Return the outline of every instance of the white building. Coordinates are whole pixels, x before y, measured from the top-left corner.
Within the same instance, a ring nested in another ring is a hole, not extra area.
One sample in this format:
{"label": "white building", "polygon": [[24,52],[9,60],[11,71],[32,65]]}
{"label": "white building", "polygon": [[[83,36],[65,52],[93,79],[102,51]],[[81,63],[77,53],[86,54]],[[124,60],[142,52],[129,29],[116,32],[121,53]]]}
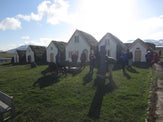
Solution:
{"label": "white building", "polygon": [[14,63],[18,63],[22,64],[26,63],[26,51],[24,50],[16,50],[14,56]]}
{"label": "white building", "polygon": [[132,53],[133,55],[133,62],[145,62],[146,61],[145,54],[146,54],[148,49],[149,49],[149,45],[144,42],[140,39],[136,39],[133,43],[130,44],[129,49]]}
{"label": "white building", "polygon": [[56,62],[56,58],[55,58],[58,53],[60,53],[65,56],[64,54],[65,52],[65,47],[66,43],[65,42],[51,41],[51,42],[48,46],[46,50],[46,55],[47,57],[46,58],[47,62]]}
{"label": "white building", "polygon": [[112,57],[117,60],[119,60],[121,55],[121,53],[122,51],[127,49],[127,48],[117,37],[110,33],[106,33],[99,42],[98,47],[99,51],[101,46],[105,46],[106,51],[106,55]]}
{"label": "white building", "polygon": [[29,45],[26,51],[26,61],[27,63],[36,62],[38,64],[42,64],[46,62],[46,47],[42,46],[39,46]]}
{"label": "white building", "polygon": [[76,61],[74,62],[80,62],[80,57],[83,51],[86,55],[86,61],[89,61],[89,58],[90,50],[96,48],[97,44],[97,40],[91,35],[85,32],[78,30],[76,30],[73,34],[69,41],[68,40],[68,44],[66,46],[66,61],[72,62],[72,58],[75,54],[76,59],[75,59]]}

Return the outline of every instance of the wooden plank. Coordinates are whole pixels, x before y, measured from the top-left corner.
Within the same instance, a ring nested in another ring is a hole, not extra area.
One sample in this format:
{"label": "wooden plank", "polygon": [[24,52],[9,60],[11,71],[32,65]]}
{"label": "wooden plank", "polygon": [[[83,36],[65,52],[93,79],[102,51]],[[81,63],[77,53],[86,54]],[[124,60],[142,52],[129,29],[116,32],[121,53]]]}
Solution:
{"label": "wooden plank", "polygon": [[6,121],[10,119],[14,116],[15,109],[13,103],[13,97],[6,94],[0,91],[0,122],[2,122]]}
{"label": "wooden plank", "polygon": [[0,91],[0,100],[5,103],[9,106],[11,106],[13,102],[13,97],[6,94]]}
{"label": "wooden plank", "polygon": [[9,106],[0,100],[0,112],[4,112],[3,111],[8,109],[9,107]]}

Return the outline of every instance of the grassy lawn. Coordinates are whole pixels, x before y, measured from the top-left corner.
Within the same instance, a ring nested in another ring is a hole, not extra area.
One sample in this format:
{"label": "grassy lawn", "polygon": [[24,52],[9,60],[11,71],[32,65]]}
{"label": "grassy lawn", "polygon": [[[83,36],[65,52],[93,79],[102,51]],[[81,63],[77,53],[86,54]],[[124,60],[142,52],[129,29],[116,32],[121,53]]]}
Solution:
{"label": "grassy lawn", "polygon": [[[89,109],[91,103],[96,89],[93,86],[93,81],[95,78],[95,72],[91,82],[83,86],[83,78],[87,73],[89,68],[87,66],[80,74],[74,75],[69,74],[66,76],[61,76],[57,79],[52,78],[48,76],[47,77],[43,77],[40,72],[46,68],[46,65],[31,69],[29,65],[18,65],[16,66],[6,65],[4,66],[0,66],[0,90],[10,95],[14,96],[14,103],[16,108],[16,112],[17,116],[14,118],[14,122],[90,122],[97,121],[89,119],[87,116]],[[147,99],[149,91],[149,87],[151,75],[150,69],[143,69],[134,67],[138,73],[134,73],[128,72],[131,78],[129,79],[123,76],[121,70],[117,70],[113,72],[113,78],[118,88],[112,92],[105,94],[103,101],[99,122],[144,122],[146,117]],[[40,82],[35,86],[32,84]],[[42,86],[40,89],[39,85]]]}

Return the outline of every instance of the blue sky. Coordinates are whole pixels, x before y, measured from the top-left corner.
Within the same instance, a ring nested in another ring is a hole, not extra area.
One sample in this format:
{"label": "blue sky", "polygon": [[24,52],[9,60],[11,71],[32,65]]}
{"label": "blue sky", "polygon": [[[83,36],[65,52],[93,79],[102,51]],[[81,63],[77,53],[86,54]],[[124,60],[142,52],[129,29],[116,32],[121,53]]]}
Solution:
{"label": "blue sky", "polygon": [[1,10],[0,19],[0,50],[6,50],[14,48],[23,45],[28,44],[43,45],[47,46],[51,40],[63,41],[68,42],[68,41],[75,30],[78,29],[89,33],[95,37],[98,41],[108,32],[112,33],[124,42],[138,38],[145,39],[163,39],[163,0],[0,0],[0,12]]}

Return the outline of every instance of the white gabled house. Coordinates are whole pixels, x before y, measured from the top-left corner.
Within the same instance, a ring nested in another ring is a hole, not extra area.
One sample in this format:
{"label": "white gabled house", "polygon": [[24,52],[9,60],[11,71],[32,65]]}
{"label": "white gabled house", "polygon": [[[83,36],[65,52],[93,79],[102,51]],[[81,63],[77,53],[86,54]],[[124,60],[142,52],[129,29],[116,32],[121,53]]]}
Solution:
{"label": "white gabled house", "polygon": [[51,42],[48,46],[46,50],[46,55],[47,57],[46,58],[47,62],[56,62],[56,55],[59,53],[63,55],[61,56],[65,56],[65,47],[66,43],[65,42],[51,41]]}
{"label": "white gabled house", "polygon": [[140,39],[139,38],[137,39],[132,43],[129,45],[129,50],[132,52],[133,56],[133,62],[145,62],[146,60],[145,56],[148,50],[149,50],[153,51],[155,47],[155,45],[150,43],[146,43]]}
{"label": "white gabled house", "polygon": [[[89,56],[91,49],[97,48],[96,47],[98,42],[97,41],[93,36],[85,32],[78,30],[76,30],[71,37],[67,44],[65,50],[66,48],[66,61],[79,63],[80,61],[81,63],[80,58],[80,57],[83,51],[86,55],[86,59],[87,63],[89,60]],[[75,61],[72,60],[74,59]],[[76,58],[73,58],[74,57]]]}
{"label": "white gabled house", "polygon": [[29,63],[35,62],[37,64],[42,64],[46,63],[46,47],[42,46],[29,45],[27,48],[26,53],[26,62]]}
{"label": "white gabled house", "polygon": [[25,64],[26,62],[26,50],[16,50],[14,56],[14,63],[16,64],[20,63],[18,64]]}
{"label": "white gabled house", "polygon": [[100,52],[100,47],[103,46],[105,46],[106,54],[108,56],[112,57],[117,60],[120,60],[120,58],[122,51],[126,50],[127,48],[117,37],[110,33],[106,33],[99,42],[98,44],[98,48]]}

